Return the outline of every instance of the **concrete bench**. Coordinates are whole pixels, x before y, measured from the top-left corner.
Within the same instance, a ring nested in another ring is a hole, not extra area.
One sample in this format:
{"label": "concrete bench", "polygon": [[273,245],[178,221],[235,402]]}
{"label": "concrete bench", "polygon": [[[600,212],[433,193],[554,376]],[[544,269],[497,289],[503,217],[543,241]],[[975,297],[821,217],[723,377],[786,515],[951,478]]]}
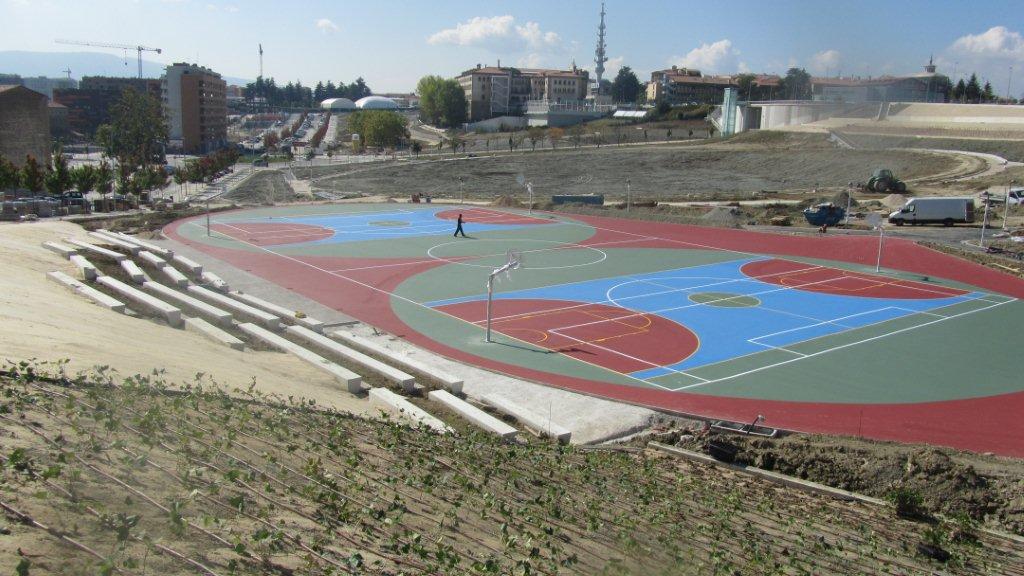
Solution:
{"label": "concrete bench", "polygon": [[228,293],[229,289],[228,284],[215,274],[208,271],[203,271],[200,275],[200,279],[204,282],[208,284],[216,290],[223,293]]}
{"label": "concrete bench", "polygon": [[542,435],[548,436],[564,443],[568,443],[571,438],[571,432],[558,424],[553,422],[548,415],[542,415],[502,397],[493,394],[481,397],[482,401],[502,413],[514,417],[525,426]]}
{"label": "concrete bench", "polygon": [[399,370],[327,337],[302,326],[291,326],[286,328],[287,332],[313,345],[377,373],[389,380],[398,384],[409,393],[415,389],[415,377]]}
{"label": "concrete bench", "polygon": [[340,366],[299,345],[254,324],[246,323],[239,325],[239,329],[253,337],[277,349],[290,353],[303,360],[327,372],[344,385],[349,392],[354,394],[362,392],[362,382],[360,376]]}
{"label": "concrete bench", "polygon": [[175,286],[182,288],[186,288],[189,283],[188,278],[172,266],[168,265],[161,269],[162,271]]}
{"label": "concrete bench", "polygon": [[143,250],[139,253],[139,257],[144,260],[151,265],[159,269],[162,269],[167,266],[167,262],[155,254],[151,252]]}
{"label": "concrete bench", "polygon": [[47,249],[58,254],[67,260],[71,256],[77,253],[77,249],[75,247],[53,241],[42,242],[42,246]]}
{"label": "concrete bench", "polygon": [[56,271],[46,274],[49,279],[62,285],[83,296],[92,300],[102,306],[119,313],[124,313],[126,307],[125,304],[110,296],[91,287],[86,285],[62,272]]}
{"label": "concrete bench", "polygon": [[284,320],[292,321],[294,323],[305,327],[318,333],[322,333],[324,324],[323,322],[308,317],[300,318],[296,316],[297,312],[281,306],[272,303],[252,295],[237,291],[231,291],[230,295],[250,305],[279,316]]}
{"label": "concrete bench", "polygon": [[116,252],[87,242],[69,238],[65,238],[65,241],[70,244],[93,253],[105,256],[113,259],[119,262],[126,259],[128,257],[120,252]]}
{"label": "concrete bench", "polygon": [[115,236],[125,241],[136,245],[143,249],[160,256],[164,258],[170,258],[174,255],[173,251],[142,240],[127,234],[118,232],[111,232],[104,229],[100,229],[99,232]]}
{"label": "concrete bench", "polygon": [[120,265],[129,276],[134,283],[141,284],[149,279],[134,261],[127,259],[120,261]]}
{"label": "concrete bench", "polygon": [[70,257],[71,262],[78,268],[81,275],[84,280],[90,282],[94,281],[98,276],[96,267],[92,264],[83,255],[75,254]]}
{"label": "concrete bench", "polygon": [[214,341],[225,345],[233,349],[240,351],[244,349],[244,342],[225,331],[211,324],[200,318],[194,317],[185,319],[185,329],[196,332]]}
{"label": "concrete bench", "polygon": [[439,381],[453,394],[460,394],[464,385],[462,379],[439,370],[432,366],[403,352],[388,349],[382,344],[370,339],[345,331],[336,331],[332,335],[352,344],[376,354],[406,368],[426,374]]}
{"label": "concrete bench", "polygon": [[91,236],[106,244],[116,246],[129,252],[133,256],[137,255],[141,250],[140,247],[117,237],[101,233],[97,231],[87,233]]}
{"label": "concrete bench", "polygon": [[184,267],[192,274],[198,276],[202,274],[202,265],[199,264],[190,259],[179,254],[175,254],[172,259]]}
{"label": "concrete bench", "polygon": [[113,277],[107,276],[100,276],[97,280],[97,282],[140,304],[160,313],[171,326],[178,327],[182,325],[181,310],[167,303],[144,292],[121,282]]}
{"label": "concrete bench", "polygon": [[411,422],[416,425],[426,426],[440,433],[450,433],[454,431],[442,421],[418,407],[399,395],[385,388],[372,388],[369,393],[369,403],[371,407],[378,408],[389,414]]}
{"label": "concrete bench", "polygon": [[230,327],[232,323],[232,314],[196,298],[154,281],[148,281],[143,284],[144,288],[156,293],[161,297],[171,301],[180,306],[185,307],[211,320],[219,326]]}
{"label": "concrete bench", "polygon": [[513,440],[518,431],[513,427],[478,408],[444,390],[435,390],[428,393],[429,400],[439,402],[455,412],[470,422],[486,431],[497,435],[504,440]]}
{"label": "concrete bench", "polygon": [[194,285],[189,285],[187,290],[194,295],[207,301],[255,319],[270,330],[279,331],[282,327],[280,318],[271,314],[244,304],[227,296],[206,288]]}

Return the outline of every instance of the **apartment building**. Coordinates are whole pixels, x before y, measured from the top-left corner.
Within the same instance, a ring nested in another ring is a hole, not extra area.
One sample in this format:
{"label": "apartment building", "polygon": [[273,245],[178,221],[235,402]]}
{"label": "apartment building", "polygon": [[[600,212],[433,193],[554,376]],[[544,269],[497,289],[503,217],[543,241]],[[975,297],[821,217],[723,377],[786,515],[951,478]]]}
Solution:
{"label": "apartment building", "polygon": [[160,100],[162,97],[160,80],[152,78],[146,79],[122,77],[88,76],[82,78],[78,89],[54,89],[53,101],[67,107],[67,128],[73,133],[91,137],[99,126],[111,122],[110,109],[118,100],[125,89],[132,89]]}
{"label": "apartment building", "polygon": [[20,167],[29,155],[44,165],[49,165],[51,144],[48,100],[45,95],[20,85],[0,85],[0,155]]}
{"label": "apartment building", "polygon": [[465,92],[469,108],[468,119],[472,122],[505,115],[522,115],[525,111],[527,102],[531,100],[546,100],[559,103],[586,99],[589,77],[588,72],[574,67],[568,70],[502,67],[498,66],[480,66],[463,72],[457,79]]}
{"label": "apartment building", "polygon": [[168,124],[170,148],[190,154],[206,154],[227,145],[227,118],[226,83],[219,74],[207,68],[188,63],[175,63],[167,67],[165,74],[161,79],[163,105]]}

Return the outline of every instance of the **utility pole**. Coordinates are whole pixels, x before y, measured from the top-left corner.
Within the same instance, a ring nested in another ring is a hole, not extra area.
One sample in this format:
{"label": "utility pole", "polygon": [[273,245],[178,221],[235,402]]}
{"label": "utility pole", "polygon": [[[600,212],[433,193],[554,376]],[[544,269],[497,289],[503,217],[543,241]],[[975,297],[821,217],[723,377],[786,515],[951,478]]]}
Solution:
{"label": "utility pole", "polygon": [[1007,96],[1008,102],[1012,97],[1012,93],[1011,89],[1012,85],[1013,67],[1014,66],[1010,65],[1009,70],[1007,90]]}

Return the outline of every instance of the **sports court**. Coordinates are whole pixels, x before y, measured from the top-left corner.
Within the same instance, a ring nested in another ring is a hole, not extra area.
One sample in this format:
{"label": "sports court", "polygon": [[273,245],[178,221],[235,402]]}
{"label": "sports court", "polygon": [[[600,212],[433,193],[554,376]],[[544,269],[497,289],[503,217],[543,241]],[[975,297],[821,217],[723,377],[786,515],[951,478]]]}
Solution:
{"label": "sports court", "polygon": [[[164,232],[231,264],[451,358],[547,384],[670,411],[741,421],[763,415],[768,425],[781,428],[940,444],[1024,456],[1024,387],[1018,329],[1024,319],[1023,281],[898,239],[885,239],[880,272],[875,273],[878,237],[781,235],[643,221],[471,206],[395,204],[278,207],[214,214],[209,232],[204,217],[173,223]],[[508,261],[510,249],[522,260],[519,268],[496,279],[492,313],[492,343],[485,342],[488,274]],[[469,239],[451,237],[461,212]]]}

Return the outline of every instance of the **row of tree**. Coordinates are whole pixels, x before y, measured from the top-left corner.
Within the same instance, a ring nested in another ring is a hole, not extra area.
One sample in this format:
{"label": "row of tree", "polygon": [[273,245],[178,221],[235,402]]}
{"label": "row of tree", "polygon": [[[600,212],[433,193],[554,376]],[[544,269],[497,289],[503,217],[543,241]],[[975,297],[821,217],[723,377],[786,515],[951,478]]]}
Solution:
{"label": "row of tree", "polygon": [[260,77],[254,82],[248,83],[243,90],[243,96],[248,100],[262,98],[268,106],[295,107],[314,107],[324,99],[341,97],[348,98],[354,101],[372,94],[371,90],[361,77],[349,84],[341,83],[335,85],[331,80],[326,83],[318,82],[315,88],[305,87],[300,81],[290,82],[283,86],[278,86],[274,78],[265,79]]}
{"label": "row of tree", "polygon": [[54,155],[50,165],[42,166],[34,156],[28,156],[20,169],[6,158],[0,157],[0,191],[21,188],[36,193],[46,192],[51,195],[57,196],[74,189],[84,194],[95,191],[105,195],[113,191],[116,176],[109,163],[105,161],[98,166],[86,165],[70,168],[64,155],[58,150]]}
{"label": "row of tree", "polygon": [[950,100],[955,102],[968,103],[979,103],[994,102],[998,100],[994,93],[991,83],[987,81],[981,86],[976,73],[972,73],[966,84],[962,77],[952,89],[950,93]]}

